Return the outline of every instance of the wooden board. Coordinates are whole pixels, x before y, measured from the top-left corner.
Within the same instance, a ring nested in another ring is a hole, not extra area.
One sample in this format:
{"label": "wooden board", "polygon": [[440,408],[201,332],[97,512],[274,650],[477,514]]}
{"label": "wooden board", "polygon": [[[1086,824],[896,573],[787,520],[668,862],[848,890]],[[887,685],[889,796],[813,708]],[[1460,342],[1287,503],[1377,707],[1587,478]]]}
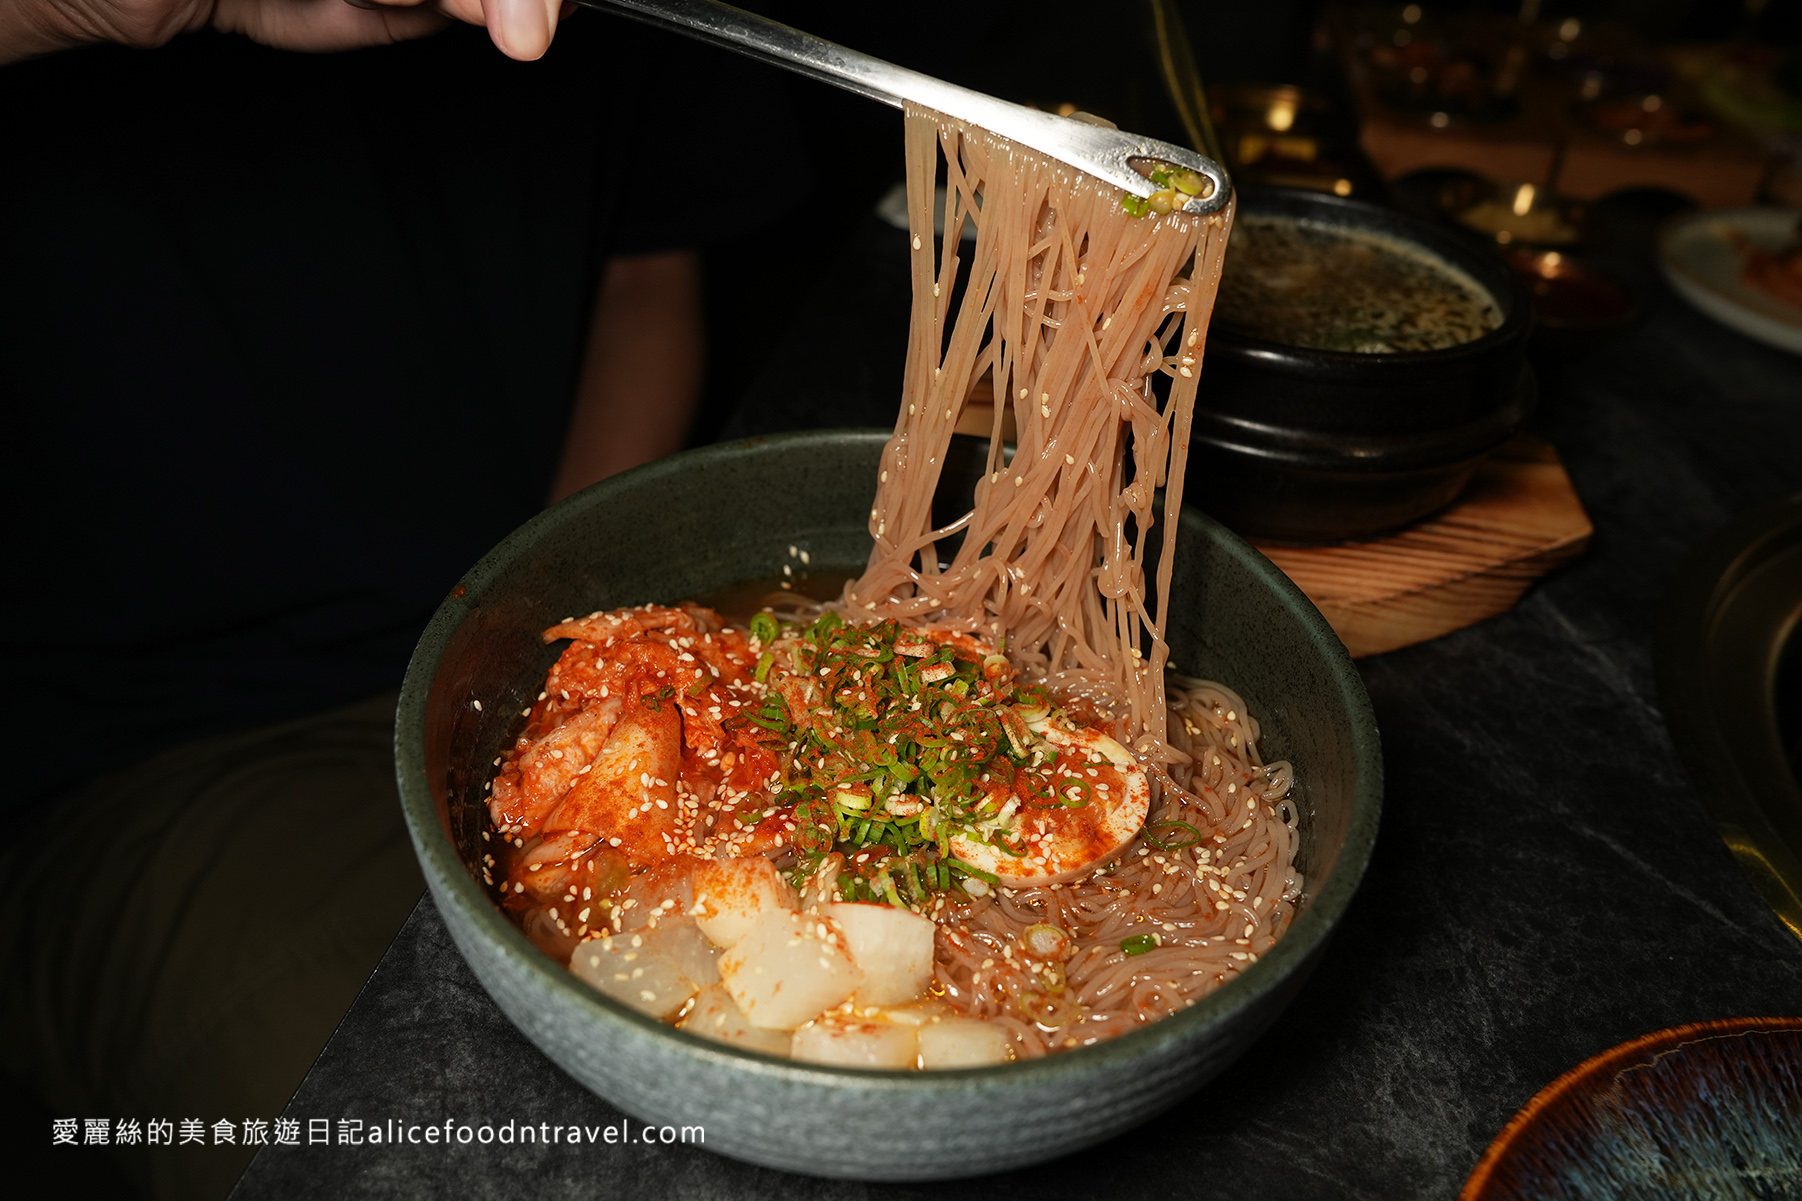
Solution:
{"label": "wooden board", "polygon": [[1257,545],[1282,570],[1316,603],[1354,657],[1381,653],[1444,635],[1510,610],[1533,581],[1582,552],[1592,535],[1592,526],[1553,447],[1539,438],[1519,434],[1481,466],[1467,489],[1449,509],[1394,534],[1372,540],[1324,546]]}

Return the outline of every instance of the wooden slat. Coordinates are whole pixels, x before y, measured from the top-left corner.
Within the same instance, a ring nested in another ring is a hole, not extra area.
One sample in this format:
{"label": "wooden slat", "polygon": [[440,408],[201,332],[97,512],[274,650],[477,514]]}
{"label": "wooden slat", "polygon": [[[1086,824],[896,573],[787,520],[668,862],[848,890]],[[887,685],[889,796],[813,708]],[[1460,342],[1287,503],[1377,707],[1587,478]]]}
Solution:
{"label": "wooden slat", "polygon": [[1448,509],[1416,525],[1379,539],[1328,546],[1258,545],[1319,607],[1354,657],[1379,653],[1434,638],[1510,610],[1533,581],[1582,552],[1594,530],[1552,446],[1529,435],[1519,435],[1481,466],[1465,493]]}

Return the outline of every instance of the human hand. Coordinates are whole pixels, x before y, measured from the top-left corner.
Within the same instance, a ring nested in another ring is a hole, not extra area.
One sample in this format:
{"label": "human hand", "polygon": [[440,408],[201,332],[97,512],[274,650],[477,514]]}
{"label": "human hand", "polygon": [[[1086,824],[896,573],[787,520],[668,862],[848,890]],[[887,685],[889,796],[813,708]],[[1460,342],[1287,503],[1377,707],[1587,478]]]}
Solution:
{"label": "human hand", "polygon": [[[522,61],[532,61],[542,56],[549,47],[559,20],[568,16],[576,9],[572,0],[344,0],[347,4],[376,13],[402,14],[428,8],[466,22],[486,27],[497,46],[509,56]],[[259,0],[237,0],[255,4]]]}
{"label": "human hand", "polygon": [[179,34],[208,27],[241,34],[266,45],[302,51],[327,51],[385,44],[420,37],[440,29],[452,18],[486,26],[500,49],[514,59],[535,60],[549,47],[557,22],[572,7],[563,0],[0,0],[0,64],[94,43],[112,42],[144,48],[162,45]]}

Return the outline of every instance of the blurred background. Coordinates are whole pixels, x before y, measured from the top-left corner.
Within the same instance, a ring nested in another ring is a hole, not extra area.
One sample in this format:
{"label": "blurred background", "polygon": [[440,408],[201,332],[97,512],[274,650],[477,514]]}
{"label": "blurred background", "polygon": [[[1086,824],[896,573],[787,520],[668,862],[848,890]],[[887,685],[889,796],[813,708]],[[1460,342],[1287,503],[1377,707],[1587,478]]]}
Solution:
{"label": "blurred background", "polygon": [[[1316,0],[1273,0],[1255,5],[1202,0],[922,0],[904,6],[849,6],[802,0],[755,0],[743,6],[883,58],[1048,111],[1099,113],[1123,127],[1189,145],[1211,136],[1238,183],[1321,188],[1444,220],[1512,256],[1533,287],[1544,318],[1603,305],[1605,326],[1647,279],[1636,268],[1649,229],[1675,212],[1768,203],[1802,207],[1802,0],[1524,0],[1523,3],[1319,4]],[[804,135],[800,141],[811,177],[805,208],[818,247],[835,248],[900,177],[900,113],[818,84],[781,79]],[[758,236],[709,251],[710,335],[708,398],[694,440],[716,439],[780,348],[780,327],[795,306],[837,268],[834,255],[796,255],[765,276],[774,302],[747,313],[730,282],[756,260],[768,272]],[[1620,259],[1600,300],[1522,249]],[[1194,89],[1205,84],[1208,123],[1199,123]],[[1624,242],[1638,243],[1640,255],[1610,254]]]}

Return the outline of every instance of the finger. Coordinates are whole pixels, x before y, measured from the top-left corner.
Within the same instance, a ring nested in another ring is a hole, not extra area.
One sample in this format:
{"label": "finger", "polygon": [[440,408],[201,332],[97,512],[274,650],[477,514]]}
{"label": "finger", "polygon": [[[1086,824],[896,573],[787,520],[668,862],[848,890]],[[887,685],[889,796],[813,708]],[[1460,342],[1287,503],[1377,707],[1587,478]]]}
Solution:
{"label": "finger", "polygon": [[394,10],[425,6],[449,18],[484,27],[488,22],[483,10],[483,0],[342,0],[347,4],[357,8],[369,10]]}
{"label": "finger", "polygon": [[508,56],[521,61],[529,61],[539,59],[550,46],[562,6],[562,0],[482,0],[485,22],[495,43]]}
{"label": "finger", "polygon": [[436,7],[445,14],[458,20],[477,26],[487,26],[487,19],[484,9],[484,0],[436,0]]}
{"label": "finger", "polygon": [[223,32],[243,34],[260,43],[301,51],[329,51],[384,44],[424,36],[443,26],[445,18],[429,8],[399,7],[368,11],[342,3],[317,3],[312,0],[216,0],[212,12],[212,25]]}

